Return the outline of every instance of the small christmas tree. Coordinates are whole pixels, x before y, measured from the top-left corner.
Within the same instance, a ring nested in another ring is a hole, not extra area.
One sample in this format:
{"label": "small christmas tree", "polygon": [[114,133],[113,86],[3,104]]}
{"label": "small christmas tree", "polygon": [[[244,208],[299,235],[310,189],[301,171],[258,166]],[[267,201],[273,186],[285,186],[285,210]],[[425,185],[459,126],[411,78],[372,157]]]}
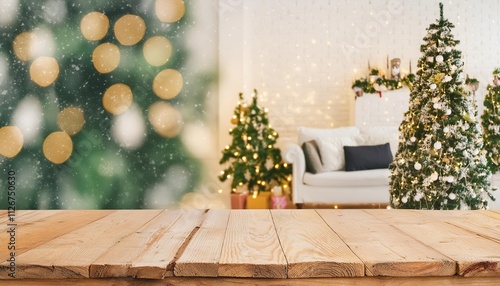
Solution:
{"label": "small christmas tree", "polygon": [[400,142],[394,160],[390,166],[391,173],[390,184],[390,207],[413,209],[483,209],[487,207],[487,197],[492,198],[490,181],[491,175],[486,163],[479,122],[476,118],[477,112],[473,99],[472,93],[464,90],[464,78],[462,72],[461,52],[454,47],[460,42],[455,40],[450,30],[455,26],[443,17],[443,7],[440,3],[440,18],[435,24],[431,24],[424,39],[425,43],[421,47],[422,56],[418,62],[418,70],[410,98],[409,108],[400,127]]}
{"label": "small christmas tree", "polygon": [[230,122],[237,125],[228,132],[233,137],[231,145],[226,146],[222,153],[220,164],[231,163],[221,174],[219,178],[222,182],[232,178],[231,187],[231,192],[235,193],[246,189],[251,194],[256,194],[261,191],[270,191],[273,185],[281,185],[288,186],[288,181],[290,180],[291,170],[290,166],[283,162],[280,149],[274,146],[279,136],[277,132],[270,126],[268,118],[267,111],[258,106],[257,101],[257,92],[255,89],[251,105],[247,105],[244,101],[243,94],[239,94],[240,101],[234,110],[234,114]]}
{"label": "small christmas tree", "polygon": [[484,104],[484,111],[482,117],[482,121],[484,144],[484,148],[487,153],[486,156],[488,162],[488,166],[493,174],[500,170],[500,97],[500,79],[499,81],[500,68],[496,68],[493,73],[494,78],[493,85],[488,85],[487,90],[489,91],[485,96],[483,104]]}

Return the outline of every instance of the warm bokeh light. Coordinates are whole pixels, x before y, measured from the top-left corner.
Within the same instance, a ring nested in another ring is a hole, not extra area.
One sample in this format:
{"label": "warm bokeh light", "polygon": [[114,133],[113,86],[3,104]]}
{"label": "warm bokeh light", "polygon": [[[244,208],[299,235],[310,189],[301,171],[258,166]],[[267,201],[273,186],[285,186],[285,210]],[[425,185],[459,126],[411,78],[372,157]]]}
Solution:
{"label": "warm bokeh light", "polygon": [[0,155],[10,158],[15,157],[19,153],[23,146],[23,136],[20,130],[15,126],[6,126],[0,129]]}
{"label": "warm bokeh light", "polygon": [[156,132],[160,135],[164,137],[170,138],[174,137],[179,134],[182,128],[183,123],[182,118],[180,112],[167,102],[159,101],[150,106],[148,110],[148,116],[149,120]]}
{"label": "warm bokeh light", "polygon": [[163,99],[169,99],[173,98],[178,95],[181,90],[183,86],[183,78],[181,74],[177,70],[171,69],[167,69],[160,72],[155,78],[153,82],[153,90],[155,94],[159,97]]}
{"label": "warm bokeh light", "polygon": [[34,34],[30,32],[23,32],[18,35],[15,38],[13,42],[13,50],[15,55],[22,61],[27,61],[31,58],[31,54],[30,47],[34,37]]}
{"label": "warm bokeh light", "polygon": [[107,34],[109,27],[109,20],[107,16],[102,13],[98,12],[92,12],[85,15],[82,19],[80,24],[80,28],[83,35],[87,40],[92,41],[96,41],[100,40]]}
{"label": "warm bokeh light", "polygon": [[155,66],[160,66],[166,63],[169,59],[172,53],[172,45],[170,41],[166,38],[162,36],[156,36],[147,40],[144,45],[143,49],[143,53],[146,60],[150,65]]}
{"label": "warm bokeh light", "polygon": [[12,125],[16,126],[22,133],[24,142],[24,146],[33,146],[38,144],[41,132],[44,128],[43,127],[44,121],[43,114],[42,105],[38,97],[32,95],[28,95],[21,100],[16,107],[11,117]]}
{"label": "warm bokeh light", "polygon": [[3,0],[1,1],[0,2],[0,26],[8,26],[14,23],[18,16],[20,8],[19,5],[19,0]]}
{"label": "warm bokeh light", "polygon": [[125,112],[119,115],[114,117],[112,122],[111,133],[114,141],[122,147],[130,150],[134,150],[142,146],[146,138],[147,131],[145,119],[143,115],[140,107],[136,104],[132,104],[130,108]]}
{"label": "warm bokeh light", "polygon": [[132,91],[130,87],[124,84],[120,83],[113,85],[107,89],[103,96],[102,102],[105,109],[110,113],[114,115],[120,114],[128,110],[133,100],[133,96]]}
{"label": "warm bokeh light", "polygon": [[56,59],[49,57],[40,57],[33,61],[30,67],[30,76],[33,82],[43,87],[46,87],[54,83],[57,78],[59,74],[59,66]]}
{"label": "warm bokeh light", "polygon": [[85,120],[84,119],[84,113],[82,109],[78,107],[65,107],[59,114],[57,119],[57,123],[60,129],[64,131],[70,135],[74,135],[78,133],[83,128]]}
{"label": "warm bokeh light", "polygon": [[68,160],[72,153],[73,149],[73,143],[70,136],[66,132],[60,131],[51,133],[44,141],[43,144],[43,153],[46,158],[51,162],[55,164],[61,164]]}
{"label": "warm bokeh light", "polygon": [[185,12],[185,5],[183,0],[156,0],[155,7],[155,12],[159,20],[166,23],[172,23],[176,22],[182,18]]}
{"label": "warm bokeh light", "polygon": [[144,36],[146,30],[146,26],[144,20],[140,17],[136,15],[129,15],[131,14],[122,16],[115,24],[114,27],[114,32],[117,39],[122,45],[129,46],[134,45],[140,41]]}
{"label": "warm bokeh light", "polygon": [[94,66],[98,72],[103,73],[109,73],[116,69],[120,62],[120,52],[119,48],[115,45],[110,43],[104,43],[95,48],[92,55],[92,59]]}

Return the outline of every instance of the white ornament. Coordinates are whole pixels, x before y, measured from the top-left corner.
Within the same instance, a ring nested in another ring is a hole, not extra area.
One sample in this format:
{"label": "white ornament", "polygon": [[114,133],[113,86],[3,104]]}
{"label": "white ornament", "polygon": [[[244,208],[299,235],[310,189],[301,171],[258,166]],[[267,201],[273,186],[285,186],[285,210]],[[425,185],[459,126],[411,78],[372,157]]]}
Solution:
{"label": "white ornament", "polygon": [[407,197],[404,197],[401,199],[402,203],[407,203],[408,200]]}
{"label": "white ornament", "polygon": [[434,61],[434,57],[430,57],[432,56],[428,57],[427,58],[428,63],[429,62],[433,62]]}
{"label": "white ornament", "polygon": [[452,77],[448,75],[446,75],[442,80],[442,82],[450,82],[452,79]]}
{"label": "white ornament", "polygon": [[418,202],[422,197],[422,193],[418,192],[414,197],[414,200]]}
{"label": "white ornament", "polygon": [[478,155],[480,151],[478,149],[474,149],[476,150],[473,150],[473,155]]}
{"label": "white ornament", "polygon": [[421,164],[417,162],[417,163],[414,164],[415,171],[416,170],[421,170],[422,166]]}
{"label": "white ornament", "polygon": [[434,143],[434,148],[437,150],[441,149],[442,145],[441,142],[438,141]]}
{"label": "white ornament", "polygon": [[436,181],[439,177],[439,175],[435,172],[430,175],[430,180],[432,181]]}
{"label": "white ornament", "polygon": [[445,48],[446,53],[447,52],[451,52],[452,48],[448,46]]}
{"label": "white ornament", "polygon": [[412,136],[410,139],[411,142],[415,142],[416,140],[416,138]]}
{"label": "white ornament", "polygon": [[432,106],[436,109],[440,109],[441,108],[441,104],[440,103],[436,103]]}
{"label": "white ornament", "polygon": [[444,127],[443,130],[443,132],[448,133],[449,131],[449,127]]}
{"label": "white ornament", "polygon": [[430,85],[430,89],[433,90],[437,88],[437,85],[433,83],[433,84]]}
{"label": "white ornament", "polygon": [[436,62],[438,63],[442,63],[444,59],[442,55],[438,55],[437,57],[436,55]]}
{"label": "white ornament", "polygon": [[450,115],[452,113],[451,109],[447,109],[445,114],[448,115]]}
{"label": "white ornament", "polygon": [[448,176],[444,179],[448,182],[451,183],[453,183],[455,179],[454,178],[453,176]]}
{"label": "white ornament", "polygon": [[451,193],[448,195],[449,199],[454,200],[456,199],[456,195],[453,193]]}

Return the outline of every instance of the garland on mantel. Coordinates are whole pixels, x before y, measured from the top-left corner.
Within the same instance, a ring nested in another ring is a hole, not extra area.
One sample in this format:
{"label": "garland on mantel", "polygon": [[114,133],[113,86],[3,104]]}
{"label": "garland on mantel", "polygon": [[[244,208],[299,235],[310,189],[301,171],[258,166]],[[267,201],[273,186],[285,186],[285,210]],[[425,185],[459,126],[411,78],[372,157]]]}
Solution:
{"label": "garland on mantel", "polygon": [[381,98],[383,92],[389,90],[394,90],[402,88],[403,86],[407,86],[410,90],[415,79],[415,74],[411,73],[407,75],[402,77],[398,80],[392,79],[386,79],[384,75],[380,73],[377,69],[372,69],[368,78],[364,78],[356,79],[353,84],[352,88],[356,95],[355,98],[360,97],[365,93],[378,93]]}

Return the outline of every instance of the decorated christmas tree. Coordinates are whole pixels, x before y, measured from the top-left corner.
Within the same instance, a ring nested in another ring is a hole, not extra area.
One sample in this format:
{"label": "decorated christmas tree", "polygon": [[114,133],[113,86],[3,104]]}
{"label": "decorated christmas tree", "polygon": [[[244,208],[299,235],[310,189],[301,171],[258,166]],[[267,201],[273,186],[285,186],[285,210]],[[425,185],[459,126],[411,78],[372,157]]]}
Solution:
{"label": "decorated christmas tree", "polygon": [[484,111],[482,117],[482,121],[484,144],[484,149],[486,152],[486,157],[488,162],[488,166],[493,174],[500,170],[500,81],[498,77],[500,74],[500,68],[496,68],[493,73],[494,78],[493,85],[488,85],[487,90],[489,91],[485,96],[483,104],[484,104]]}
{"label": "decorated christmas tree", "polygon": [[[128,0],[106,1],[60,1],[1,1],[0,32],[0,170],[5,174],[12,169],[19,178],[19,193],[16,201],[18,209],[97,208],[142,208],[175,207],[184,194],[193,190],[200,184],[202,175],[201,162],[189,153],[181,138],[184,125],[203,120],[206,90],[215,77],[188,67],[188,49],[185,33],[197,19],[192,18],[190,4],[181,0],[167,1],[140,1]],[[0,192],[0,208],[7,209],[7,192]],[[6,185],[6,176],[0,178],[0,185]]]}
{"label": "decorated christmas tree", "polygon": [[390,183],[390,205],[394,208],[419,209],[483,209],[487,207],[487,197],[492,198],[490,181],[491,175],[483,149],[482,135],[472,94],[463,88],[464,80],[462,69],[461,52],[455,48],[459,42],[450,32],[454,25],[443,17],[443,7],[440,3],[440,19],[429,26],[421,48],[422,56],[418,62],[418,69],[410,98],[409,107],[400,126],[400,137],[398,150],[390,167],[391,172]]}
{"label": "decorated christmas tree", "polygon": [[270,125],[266,109],[263,109],[257,104],[258,96],[256,89],[250,105],[244,102],[243,93],[238,94],[240,99],[234,111],[231,123],[237,125],[228,132],[232,137],[232,142],[222,152],[221,164],[229,163],[229,166],[221,172],[219,179],[223,182],[228,179],[232,179],[231,188],[232,193],[247,191],[251,194],[255,194],[261,191],[270,191],[274,185],[279,185],[287,187],[290,179],[291,171],[290,166],[283,162],[280,149],[275,146],[279,135]]}

